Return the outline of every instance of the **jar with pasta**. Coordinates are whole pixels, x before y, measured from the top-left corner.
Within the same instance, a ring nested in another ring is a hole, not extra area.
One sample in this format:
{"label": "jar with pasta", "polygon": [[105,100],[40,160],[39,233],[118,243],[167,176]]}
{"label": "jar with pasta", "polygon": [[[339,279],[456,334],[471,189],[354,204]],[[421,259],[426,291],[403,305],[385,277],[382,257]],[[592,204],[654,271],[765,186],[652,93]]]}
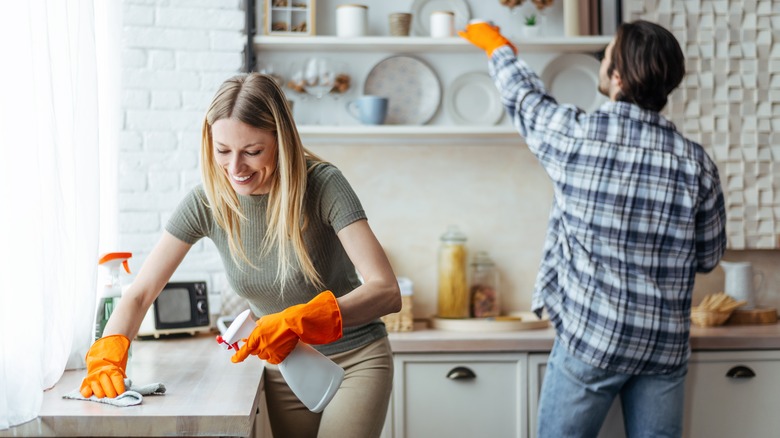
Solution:
{"label": "jar with pasta", "polygon": [[469,294],[467,280],[467,261],[466,236],[455,226],[450,226],[446,233],[442,235],[440,241],[438,271],[439,276],[438,287],[438,318],[467,318],[469,314]]}
{"label": "jar with pasta", "polygon": [[475,254],[474,259],[471,265],[470,296],[470,310],[471,316],[477,318],[494,317],[500,315],[500,298],[498,285],[499,281],[498,272],[494,263],[487,252],[481,251]]}

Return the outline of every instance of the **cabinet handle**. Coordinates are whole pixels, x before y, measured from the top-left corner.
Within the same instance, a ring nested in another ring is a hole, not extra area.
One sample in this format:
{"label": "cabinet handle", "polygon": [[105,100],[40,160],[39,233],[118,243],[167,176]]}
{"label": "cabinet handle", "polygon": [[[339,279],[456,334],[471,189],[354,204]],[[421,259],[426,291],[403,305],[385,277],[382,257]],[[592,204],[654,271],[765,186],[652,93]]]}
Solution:
{"label": "cabinet handle", "polygon": [[464,380],[473,379],[477,377],[475,373],[470,369],[466,367],[456,367],[451,370],[447,373],[447,378],[453,380]]}
{"label": "cabinet handle", "polygon": [[755,372],[751,368],[744,366],[740,365],[732,368],[726,373],[726,377],[731,378],[737,379],[752,378],[756,376]]}

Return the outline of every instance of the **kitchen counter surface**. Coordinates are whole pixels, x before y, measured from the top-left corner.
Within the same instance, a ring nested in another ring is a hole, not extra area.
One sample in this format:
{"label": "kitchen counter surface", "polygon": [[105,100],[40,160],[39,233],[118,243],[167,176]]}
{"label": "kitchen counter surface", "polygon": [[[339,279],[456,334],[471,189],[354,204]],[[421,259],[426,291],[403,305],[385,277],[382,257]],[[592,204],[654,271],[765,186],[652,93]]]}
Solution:
{"label": "kitchen counter surface", "polygon": [[230,363],[230,354],[215,343],[213,334],[193,337],[138,341],[132,343],[132,356],[126,373],[138,385],[160,382],[165,384],[167,391],[165,395],[145,396],[140,406],[118,407],[95,402],[62,399],[63,395],[79,387],[86,370],[66,371],[60,381],[51,389],[45,392],[41,413],[37,419],[0,432],[0,437],[13,436],[250,436],[262,391],[262,363],[257,360],[248,360],[239,364]]}
{"label": "kitchen counter surface", "polygon": [[[422,329],[409,332],[393,332],[389,337],[394,353],[467,352],[549,352],[553,346],[554,331],[552,327],[542,329],[507,332],[460,332],[426,329]],[[724,326],[707,328],[691,327],[691,346],[694,351],[704,351],[780,349],[780,324],[734,326]]]}
{"label": "kitchen counter surface", "polygon": [[[84,370],[67,371],[55,387],[45,392],[41,414],[36,420],[0,432],[0,437],[13,436],[248,436],[252,431],[262,392],[262,365],[257,361],[249,360],[240,364],[231,364],[228,353],[217,346],[212,335],[133,342],[133,354],[127,374],[139,385],[162,381],[168,390],[163,396],[146,396],[141,405],[123,408],[92,402],[61,399],[62,395],[78,388],[85,374]],[[550,352],[554,337],[554,329],[549,328],[509,332],[457,332],[422,328],[411,332],[390,332],[390,342],[395,353],[520,352]],[[710,328],[692,327],[691,342],[694,351],[766,350],[780,350],[780,324],[754,326],[726,326]]]}

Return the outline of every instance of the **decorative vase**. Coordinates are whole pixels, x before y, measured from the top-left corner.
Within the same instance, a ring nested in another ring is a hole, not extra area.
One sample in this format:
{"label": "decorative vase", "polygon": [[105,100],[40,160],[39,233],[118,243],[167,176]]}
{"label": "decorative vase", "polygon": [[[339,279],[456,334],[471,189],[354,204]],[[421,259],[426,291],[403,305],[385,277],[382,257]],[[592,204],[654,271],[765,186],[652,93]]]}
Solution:
{"label": "decorative vase", "polygon": [[524,37],[532,38],[537,37],[539,36],[540,26],[536,25],[524,25],[522,28],[522,32]]}

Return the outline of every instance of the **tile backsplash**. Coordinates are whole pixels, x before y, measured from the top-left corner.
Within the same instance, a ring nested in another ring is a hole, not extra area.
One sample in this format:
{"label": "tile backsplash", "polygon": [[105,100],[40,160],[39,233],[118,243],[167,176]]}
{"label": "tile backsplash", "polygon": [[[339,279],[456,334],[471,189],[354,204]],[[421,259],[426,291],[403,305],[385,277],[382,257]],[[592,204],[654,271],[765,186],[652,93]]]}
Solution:
{"label": "tile backsplash", "polygon": [[[469,237],[467,244],[470,254],[483,249],[491,254],[500,271],[504,311],[528,310],[541,255],[552,194],[549,178],[519,138],[516,143],[491,145],[441,144],[315,144],[311,149],[340,168],[355,189],[365,208],[372,228],[391,259],[396,275],[411,278],[414,283],[415,318],[432,316],[436,312],[437,252],[440,236],[449,224],[457,224]],[[756,269],[764,272],[764,282],[759,298],[762,304],[780,306],[780,271],[775,272],[780,263],[780,250],[733,251],[729,250],[724,260],[753,260]],[[723,291],[723,271],[717,267],[712,273],[698,275],[693,302],[698,303],[705,294]]]}
{"label": "tile backsplash", "polygon": [[552,189],[545,173],[519,139],[511,144],[410,144],[402,140],[395,144],[318,144],[311,146],[311,150],[339,167],[353,186],[364,206],[371,226],[388,255],[397,275],[408,277],[414,282],[414,313],[417,318],[430,316],[436,313],[437,252],[440,236],[451,223],[457,225],[468,237],[467,245],[470,255],[481,250],[489,251],[500,271],[505,309],[520,310],[529,308],[534,279],[538,268],[552,197]]}

